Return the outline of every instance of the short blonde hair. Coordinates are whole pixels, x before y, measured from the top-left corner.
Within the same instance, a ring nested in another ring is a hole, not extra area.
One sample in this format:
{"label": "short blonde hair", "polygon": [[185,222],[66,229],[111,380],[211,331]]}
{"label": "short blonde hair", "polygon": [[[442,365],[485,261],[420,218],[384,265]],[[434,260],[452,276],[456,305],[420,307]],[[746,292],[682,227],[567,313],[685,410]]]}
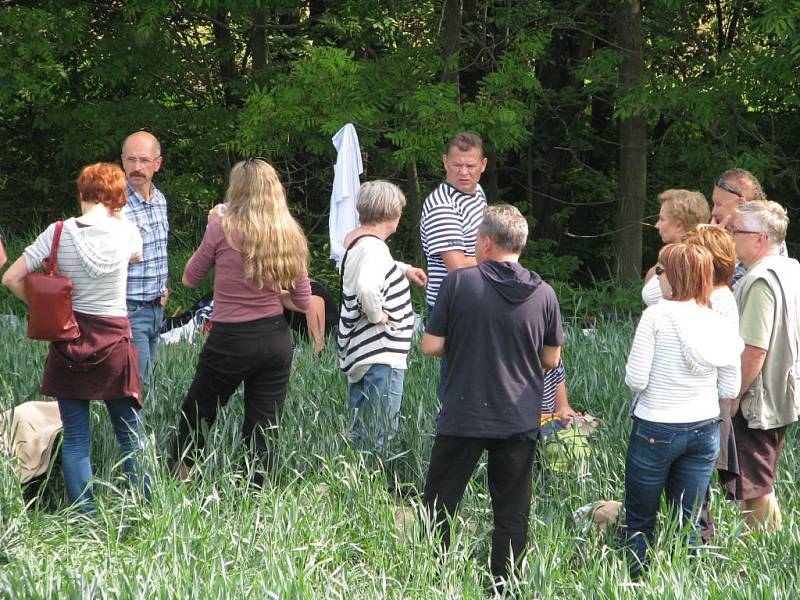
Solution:
{"label": "short blonde hair", "polygon": [[359,188],[356,205],[361,224],[374,224],[388,221],[398,218],[401,214],[406,202],[405,196],[398,186],[390,182],[382,180],[364,182]]}
{"label": "short blonde hair", "polygon": [[701,224],[685,235],[682,241],[704,247],[710,251],[713,257],[714,275],[713,286],[729,285],[735,272],[736,256],[732,235],[726,229],[713,225]]}
{"label": "short blonde hair", "polygon": [[772,201],[751,201],[743,204],[737,208],[737,212],[743,217],[748,229],[765,233],[770,243],[774,245],[778,245],[784,242],[789,222],[787,212],[779,203]]}
{"label": "short blonde hair", "polygon": [[682,189],[669,189],[659,194],[658,199],[661,206],[665,207],[667,216],[672,220],[682,224],[684,231],[688,232],[700,223],[708,223],[711,217],[708,203],[704,195],[699,192]]}

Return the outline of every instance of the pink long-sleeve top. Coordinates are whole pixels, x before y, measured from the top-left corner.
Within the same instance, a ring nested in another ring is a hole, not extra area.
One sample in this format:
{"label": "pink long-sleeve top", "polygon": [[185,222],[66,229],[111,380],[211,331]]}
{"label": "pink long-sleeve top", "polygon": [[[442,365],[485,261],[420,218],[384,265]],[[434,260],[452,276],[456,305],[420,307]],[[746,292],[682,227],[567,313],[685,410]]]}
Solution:
{"label": "pink long-sleeve top", "polygon": [[[215,268],[214,295],[214,303],[211,320],[215,322],[224,323],[245,322],[278,315],[284,312],[278,291],[267,289],[259,289],[253,281],[244,277],[241,252],[231,247],[226,240],[221,224],[221,220],[216,220],[209,225],[199,247],[187,265],[184,274],[189,283],[197,285],[204,279],[211,269]],[[305,310],[310,306],[311,291],[308,276],[303,276],[295,287],[289,290],[292,302],[300,309]],[[234,233],[234,243],[238,239]]]}

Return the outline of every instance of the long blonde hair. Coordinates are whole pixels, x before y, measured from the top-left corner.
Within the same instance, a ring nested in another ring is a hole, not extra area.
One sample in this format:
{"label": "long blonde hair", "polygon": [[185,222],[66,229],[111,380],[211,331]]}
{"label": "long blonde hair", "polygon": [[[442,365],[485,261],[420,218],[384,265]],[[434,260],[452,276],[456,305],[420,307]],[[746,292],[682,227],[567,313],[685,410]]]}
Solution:
{"label": "long blonde hair", "polygon": [[229,245],[241,251],[244,275],[261,289],[283,290],[293,288],[308,271],[309,254],[307,241],[300,226],[289,212],[284,189],[274,169],[265,159],[252,158],[236,164],[231,171],[226,195],[227,209],[222,219],[223,232]]}

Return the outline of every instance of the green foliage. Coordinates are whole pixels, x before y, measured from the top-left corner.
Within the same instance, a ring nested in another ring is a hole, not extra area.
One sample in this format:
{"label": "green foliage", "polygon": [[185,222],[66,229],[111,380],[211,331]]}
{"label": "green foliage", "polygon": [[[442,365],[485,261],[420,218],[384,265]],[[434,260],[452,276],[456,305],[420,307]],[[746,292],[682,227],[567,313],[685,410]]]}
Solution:
{"label": "green foliage", "polygon": [[[42,1],[4,4],[0,10],[0,132],[5,144],[0,160],[0,199],[3,227],[16,235],[75,211],[73,179],[82,165],[99,160],[118,160],[120,144],[128,132],[151,129],[162,141],[165,164],[155,180],[168,196],[175,243],[186,244],[202,230],[205,211],[223,195],[228,169],[240,156],[263,155],[276,163],[296,213],[311,234],[325,221],[335,154],[330,138],[347,121],[356,124],[368,178],[389,178],[409,191],[419,186],[422,197],[440,180],[443,143],[457,129],[475,130],[485,138],[491,162],[484,180],[492,202],[511,198],[535,219],[536,237],[555,241],[559,254],[579,260],[572,282],[587,281],[617,259],[613,241],[618,165],[616,120],[639,113],[648,120],[648,197],[672,186],[708,191],[715,172],[742,165],[761,177],[770,196],[791,205],[797,190],[800,87],[800,10],[793,0],[720,1],[721,23],[714,3],[681,3],[670,0],[643,3],[642,26],[646,70],[642,82],[622,90],[618,84],[622,55],[615,41],[613,4],[480,1],[463,4],[458,83],[443,83],[441,44],[445,18],[442,3],[380,0],[306,3],[197,0],[187,3],[135,0],[121,4]],[[399,231],[397,245],[411,255],[418,239],[410,226]],[[644,262],[649,262],[657,240],[646,231]]]}

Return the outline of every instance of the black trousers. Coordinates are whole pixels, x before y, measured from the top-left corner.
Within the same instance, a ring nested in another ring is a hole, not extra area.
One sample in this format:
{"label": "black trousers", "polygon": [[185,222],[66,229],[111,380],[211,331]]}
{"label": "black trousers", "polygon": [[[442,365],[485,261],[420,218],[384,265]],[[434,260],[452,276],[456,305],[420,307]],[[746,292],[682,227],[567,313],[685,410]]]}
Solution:
{"label": "black trousers", "polygon": [[286,396],[292,358],[292,346],[290,334],[284,316],[278,316],[240,323],[215,323],[199,357],[196,373],[183,404],[177,440],[177,458],[183,458],[187,464],[192,464],[193,454],[205,446],[200,425],[201,421],[210,427],[215,420],[219,409],[225,406],[240,384],[244,382],[244,419],[241,432],[244,440],[249,443],[267,471],[273,469],[274,453],[272,447],[277,437],[276,427]]}
{"label": "black trousers", "polygon": [[532,490],[532,466],[537,442],[523,433],[504,439],[472,438],[438,435],[435,439],[424,491],[424,501],[427,508],[434,517],[444,548],[449,544],[449,526],[447,518],[455,513],[471,476],[485,448],[488,452],[488,480],[494,519],[491,556],[491,573],[497,578],[507,578],[510,553],[516,558],[520,557],[526,545]]}

